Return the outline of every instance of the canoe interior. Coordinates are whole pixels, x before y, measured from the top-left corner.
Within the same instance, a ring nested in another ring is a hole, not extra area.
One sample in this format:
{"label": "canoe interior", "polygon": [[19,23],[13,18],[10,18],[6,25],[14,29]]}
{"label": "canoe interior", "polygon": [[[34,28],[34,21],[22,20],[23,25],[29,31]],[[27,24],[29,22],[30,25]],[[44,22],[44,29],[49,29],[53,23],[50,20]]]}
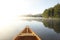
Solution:
{"label": "canoe interior", "polygon": [[28,26],[20,33],[19,34],[14,40],[42,40],[31,30]]}

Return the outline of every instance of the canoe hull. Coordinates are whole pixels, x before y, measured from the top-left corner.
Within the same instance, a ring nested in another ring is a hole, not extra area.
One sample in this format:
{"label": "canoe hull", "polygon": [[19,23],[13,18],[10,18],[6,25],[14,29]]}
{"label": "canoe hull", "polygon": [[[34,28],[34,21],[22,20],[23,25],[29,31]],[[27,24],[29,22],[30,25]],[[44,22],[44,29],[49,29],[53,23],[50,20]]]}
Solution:
{"label": "canoe hull", "polygon": [[16,35],[18,36],[13,39],[15,40],[40,40],[42,39],[37,36],[39,35],[36,35],[28,26],[20,33],[18,34],[20,35]]}

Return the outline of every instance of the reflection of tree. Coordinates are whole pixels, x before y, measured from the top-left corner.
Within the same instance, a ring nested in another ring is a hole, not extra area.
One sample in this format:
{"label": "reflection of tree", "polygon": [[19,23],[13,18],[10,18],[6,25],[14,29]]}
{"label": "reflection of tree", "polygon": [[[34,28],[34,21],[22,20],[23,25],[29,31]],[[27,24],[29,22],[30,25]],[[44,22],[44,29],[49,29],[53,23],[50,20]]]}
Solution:
{"label": "reflection of tree", "polygon": [[46,27],[54,29],[57,33],[60,33],[60,21],[58,20],[44,20],[43,22],[45,26]]}
{"label": "reflection of tree", "polygon": [[42,22],[43,19],[25,19],[23,20],[31,21],[35,21]]}
{"label": "reflection of tree", "polygon": [[44,22],[42,23],[46,26],[45,27],[51,28],[49,29],[54,29],[54,31],[57,31],[55,32],[60,33],[60,20],[49,20],[45,19],[47,20],[39,19],[25,19],[29,21],[29,20],[32,21]]}

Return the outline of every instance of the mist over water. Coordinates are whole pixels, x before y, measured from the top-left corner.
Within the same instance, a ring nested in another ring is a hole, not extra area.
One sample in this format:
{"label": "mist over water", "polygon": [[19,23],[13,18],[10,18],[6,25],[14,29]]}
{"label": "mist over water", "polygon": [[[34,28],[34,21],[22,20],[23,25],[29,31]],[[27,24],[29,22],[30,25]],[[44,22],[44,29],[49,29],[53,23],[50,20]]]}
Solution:
{"label": "mist over water", "polygon": [[14,37],[24,29],[26,25],[29,25],[32,30],[43,40],[60,40],[60,20],[44,20],[36,18],[37,19],[33,18],[35,19],[32,18],[28,19],[27,18],[21,19],[18,17],[10,19],[9,18],[7,19],[8,18],[4,19],[1,19],[0,22],[1,22],[0,25],[1,23],[0,28],[0,40],[13,40]]}

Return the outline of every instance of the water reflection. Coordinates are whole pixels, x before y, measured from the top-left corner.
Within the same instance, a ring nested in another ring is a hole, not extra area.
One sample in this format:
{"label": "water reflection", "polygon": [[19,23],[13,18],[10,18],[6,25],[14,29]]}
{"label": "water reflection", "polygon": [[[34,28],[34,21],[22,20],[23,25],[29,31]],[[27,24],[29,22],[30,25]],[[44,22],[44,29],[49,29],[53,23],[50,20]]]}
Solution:
{"label": "water reflection", "polygon": [[48,20],[38,19],[26,19],[29,21],[36,21],[41,22],[45,25],[44,26],[54,30],[55,32],[60,33],[60,20],[59,19],[57,20],[51,20],[53,19],[50,20],[46,19]]}
{"label": "water reflection", "polygon": [[60,20],[45,20],[41,22],[45,23],[44,24],[46,28],[47,27],[53,29],[55,32],[60,33]]}
{"label": "water reflection", "polygon": [[24,29],[26,25],[29,25],[32,30],[43,40],[60,40],[60,20],[49,20],[37,19],[28,19],[24,20],[18,20],[13,22],[12,25],[6,26],[7,27],[3,26],[5,27],[0,27],[0,40],[13,40],[14,36],[16,35]]}
{"label": "water reflection", "polygon": [[[60,20],[51,20],[45,19],[47,20],[39,19],[28,19],[28,21],[32,21],[32,25],[31,23],[30,25],[34,32],[35,30],[36,34],[40,36],[42,40],[60,40]],[[33,21],[34,21],[34,22],[33,23]]]}

